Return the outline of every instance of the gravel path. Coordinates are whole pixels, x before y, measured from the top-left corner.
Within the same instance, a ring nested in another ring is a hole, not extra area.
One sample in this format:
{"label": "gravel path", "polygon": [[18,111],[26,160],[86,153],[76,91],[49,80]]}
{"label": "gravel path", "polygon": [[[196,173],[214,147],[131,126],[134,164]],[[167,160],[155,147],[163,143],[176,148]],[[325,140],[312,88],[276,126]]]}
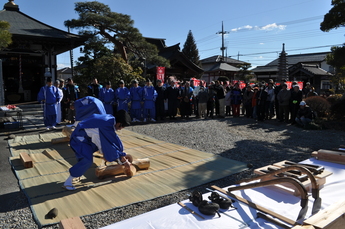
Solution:
{"label": "gravel path", "polygon": [[[253,169],[284,160],[289,160],[297,162],[304,160],[310,157],[311,152],[321,149],[331,149],[345,144],[345,132],[332,130],[304,130],[294,126],[290,126],[273,120],[257,123],[250,119],[242,118],[227,118],[223,119],[200,119],[178,120],[173,122],[155,123],[142,125],[138,124],[128,127],[127,129],[162,140],[207,152],[220,155],[224,157],[244,162],[253,165],[253,168],[195,188],[202,192],[208,192],[204,189],[212,184],[222,187],[231,185],[237,180],[251,175]],[[181,200],[187,199],[187,195],[192,190],[186,190],[177,193],[147,201],[107,211],[90,216],[80,217],[87,228],[98,228],[171,204],[176,203]],[[38,228],[32,217],[32,214],[26,198],[22,192],[18,192],[11,195],[6,212],[0,212],[0,228]],[[57,224],[45,228],[58,228]]]}

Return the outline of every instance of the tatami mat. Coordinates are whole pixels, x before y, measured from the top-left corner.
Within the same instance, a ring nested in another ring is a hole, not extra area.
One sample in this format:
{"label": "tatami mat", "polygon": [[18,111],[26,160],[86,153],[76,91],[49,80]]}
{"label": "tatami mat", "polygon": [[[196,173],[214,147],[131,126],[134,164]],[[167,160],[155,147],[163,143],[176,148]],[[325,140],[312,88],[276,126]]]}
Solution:
{"label": "tatami mat", "polygon": [[[74,154],[67,143],[51,144],[51,139],[64,137],[61,133],[53,133],[49,132],[38,135],[19,136],[9,141],[12,156],[10,161],[18,178],[21,187],[28,197],[34,216],[40,226],[58,223],[61,219],[93,214],[99,212],[126,205],[155,198],[197,186],[245,170],[247,166],[243,163],[200,151],[191,149],[178,145],[162,141],[126,130],[122,130],[118,134],[123,142],[126,153],[130,154],[135,158],[149,158],[151,163],[149,170],[141,170],[133,177],[129,179],[123,175],[99,180],[95,175],[95,169],[100,163],[101,159],[94,157],[94,164],[82,178],[81,182],[76,184],[77,190],[73,191],[67,191],[61,188],[65,179],[69,176],[68,170],[76,161]],[[34,168],[24,168],[19,158],[20,152],[27,152],[34,161]],[[45,214],[53,208],[57,208],[59,213],[55,219],[45,219]]]}

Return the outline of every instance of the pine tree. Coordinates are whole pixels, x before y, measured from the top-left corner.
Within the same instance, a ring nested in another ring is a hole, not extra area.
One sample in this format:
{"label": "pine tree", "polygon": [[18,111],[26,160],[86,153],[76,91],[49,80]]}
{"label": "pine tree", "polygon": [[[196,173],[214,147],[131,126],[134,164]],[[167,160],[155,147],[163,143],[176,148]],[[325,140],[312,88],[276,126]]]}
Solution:
{"label": "pine tree", "polygon": [[187,57],[188,59],[198,66],[201,67],[201,64],[198,50],[192,33],[191,30],[189,30],[186,41],[185,42],[182,51]]}
{"label": "pine tree", "polygon": [[145,58],[150,63],[168,67],[170,64],[165,58],[158,56],[158,50],[156,46],[147,42],[138,29],[133,26],[134,22],[129,15],[113,12],[111,10],[108,5],[106,5],[97,1],[92,1],[88,2],[75,2],[75,11],[79,14],[79,18],[65,21],[64,25],[71,28],[75,28],[86,31],[95,35],[99,35],[114,44],[114,52],[120,54],[124,61],[128,63],[129,59],[127,54],[132,53],[139,58]]}

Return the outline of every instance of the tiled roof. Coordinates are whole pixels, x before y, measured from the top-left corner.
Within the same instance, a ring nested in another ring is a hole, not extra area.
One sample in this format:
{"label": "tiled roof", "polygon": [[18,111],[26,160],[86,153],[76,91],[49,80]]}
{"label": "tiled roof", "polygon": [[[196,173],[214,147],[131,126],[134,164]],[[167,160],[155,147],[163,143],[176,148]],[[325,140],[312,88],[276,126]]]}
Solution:
{"label": "tiled roof", "polygon": [[[209,57],[201,60],[201,63],[204,64],[209,63],[213,63],[220,62],[222,58],[222,56],[220,55],[214,55],[216,56]],[[224,61],[224,63],[233,64],[248,64],[247,62],[241,61],[228,57],[224,57],[223,63]]]}
{"label": "tiled roof", "polygon": [[278,71],[278,67],[276,66],[257,66],[257,67],[252,70],[252,71],[256,73],[261,72],[273,72]]}
{"label": "tiled roof", "polygon": [[307,71],[313,75],[329,76],[333,75],[332,74],[319,67],[316,65],[312,65],[302,64],[301,69],[305,70],[306,71]]}
{"label": "tiled roof", "polygon": [[226,63],[216,63],[216,64],[212,66],[208,69],[203,69],[206,71],[204,72],[220,71],[229,71],[236,72],[240,71],[240,69],[230,65]]}
{"label": "tiled roof", "polygon": [[[286,56],[288,65],[290,66],[299,63],[304,63],[317,62],[321,62],[325,60],[327,54],[331,53],[329,52],[323,52],[321,53],[314,53],[304,54],[288,55]],[[272,65],[277,66],[278,66],[279,57],[273,61],[267,64],[266,66]]]}
{"label": "tiled roof", "polygon": [[66,32],[62,30],[52,27],[41,22],[19,11],[6,10],[2,10],[0,13],[0,20],[9,22],[10,26],[10,33],[14,35],[28,36],[32,36],[46,38],[56,38],[60,39],[73,38],[79,38],[80,36]]}

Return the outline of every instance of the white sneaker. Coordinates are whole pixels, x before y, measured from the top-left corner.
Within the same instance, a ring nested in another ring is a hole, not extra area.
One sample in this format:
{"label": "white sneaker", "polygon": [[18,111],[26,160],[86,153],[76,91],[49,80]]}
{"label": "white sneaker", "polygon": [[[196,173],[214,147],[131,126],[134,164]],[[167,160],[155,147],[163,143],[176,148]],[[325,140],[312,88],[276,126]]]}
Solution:
{"label": "white sneaker", "polygon": [[52,126],[52,129],[56,129],[56,127],[54,126]]}
{"label": "white sneaker", "polygon": [[49,125],[47,128],[46,126],[46,130],[50,130],[50,129]]}
{"label": "white sneaker", "polygon": [[152,118],[151,120],[152,122],[156,122],[156,120]]}
{"label": "white sneaker", "polygon": [[147,120],[148,119],[144,118],[144,122],[147,122]]}

